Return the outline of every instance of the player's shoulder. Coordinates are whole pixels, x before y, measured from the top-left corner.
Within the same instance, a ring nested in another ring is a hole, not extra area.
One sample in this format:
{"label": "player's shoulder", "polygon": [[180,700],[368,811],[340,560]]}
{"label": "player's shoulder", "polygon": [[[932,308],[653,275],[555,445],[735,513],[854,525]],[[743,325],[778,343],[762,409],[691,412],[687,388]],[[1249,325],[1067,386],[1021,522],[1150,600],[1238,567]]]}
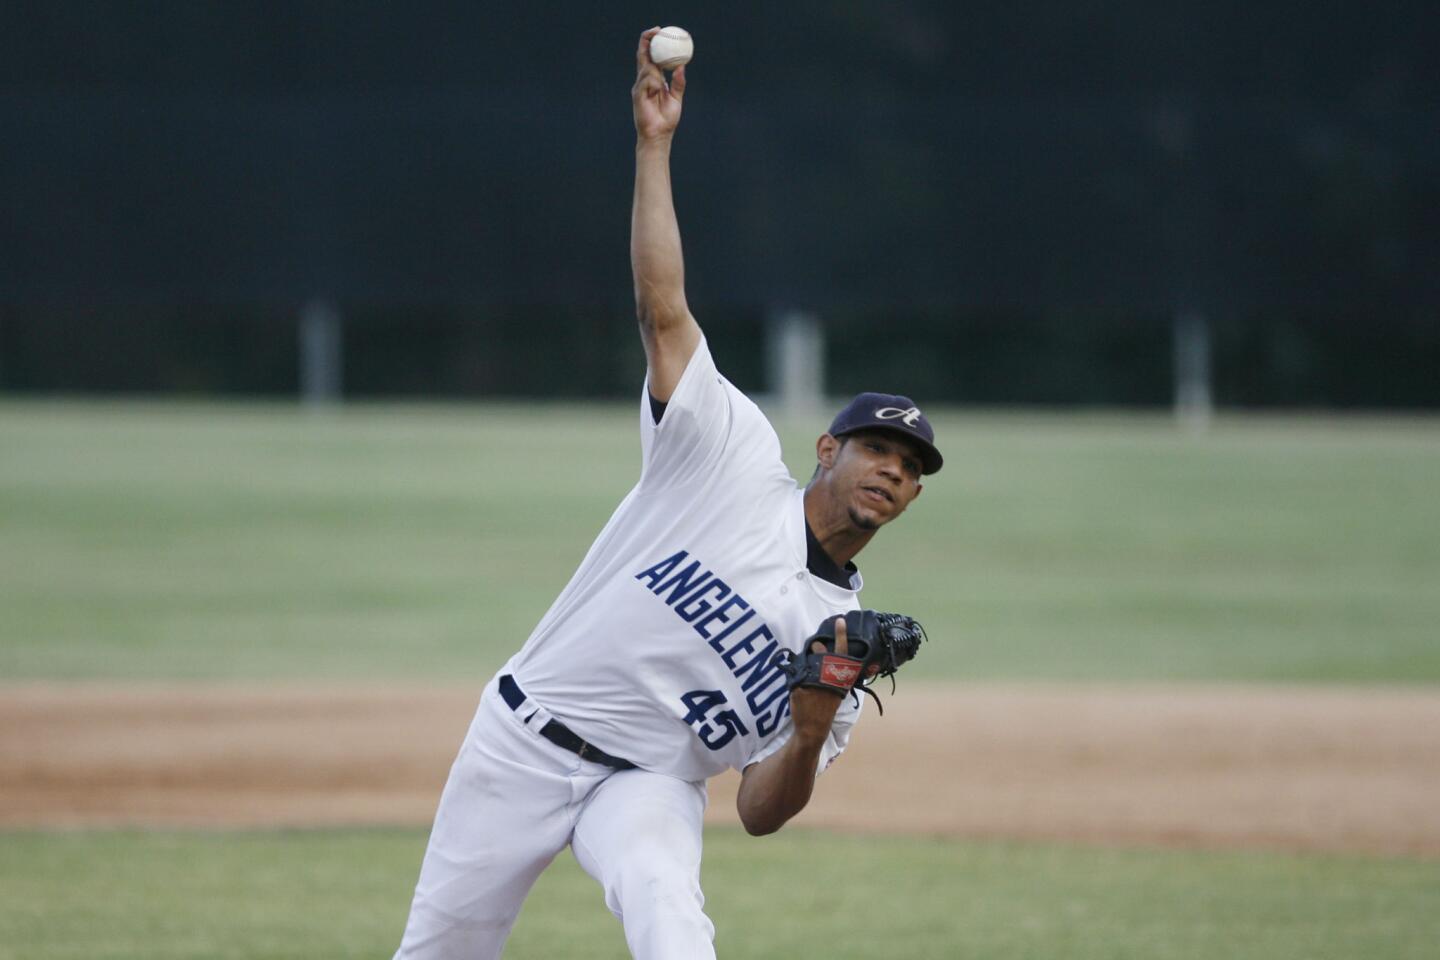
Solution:
{"label": "player's shoulder", "polygon": [[733,413],[734,429],[741,433],[743,437],[774,447],[778,454],[780,446],[779,437],[771,421],[759,403],[724,377],[720,376],[721,382],[730,395],[730,403]]}
{"label": "player's shoulder", "polygon": [[779,437],[760,405],[718,369],[707,341],[701,340],[659,421],[649,420],[644,431],[646,466],[642,482],[647,489],[705,481],[712,489],[718,486],[753,488],[753,483],[768,483],[785,471]]}

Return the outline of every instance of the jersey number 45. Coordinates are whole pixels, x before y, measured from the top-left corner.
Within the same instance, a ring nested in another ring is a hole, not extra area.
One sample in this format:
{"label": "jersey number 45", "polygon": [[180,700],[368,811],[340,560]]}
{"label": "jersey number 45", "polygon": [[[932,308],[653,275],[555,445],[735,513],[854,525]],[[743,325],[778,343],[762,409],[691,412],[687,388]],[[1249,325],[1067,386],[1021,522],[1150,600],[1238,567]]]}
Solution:
{"label": "jersey number 45", "polygon": [[688,710],[684,718],[685,722],[696,727],[696,734],[705,746],[713,751],[721,749],[738,734],[749,734],[748,729],[733,709],[719,710],[710,716],[712,710],[727,704],[727,699],[723,692],[718,690],[695,690],[681,696],[680,700]]}

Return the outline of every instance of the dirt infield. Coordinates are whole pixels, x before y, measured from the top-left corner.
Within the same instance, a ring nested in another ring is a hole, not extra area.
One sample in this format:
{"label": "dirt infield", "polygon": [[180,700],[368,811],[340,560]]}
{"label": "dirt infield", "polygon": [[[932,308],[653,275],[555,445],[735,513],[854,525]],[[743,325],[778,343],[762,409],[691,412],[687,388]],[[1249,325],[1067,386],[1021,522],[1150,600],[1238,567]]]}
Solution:
{"label": "dirt infield", "polygon": [[[849,754],[825,776],[811,806],[797,822],[809,825],[875,829],[869,810],[885,810],[897,831],[976,837],[1039,838],[1108,843],[1341,851],[1438,857],[1440,848],[1440,691],[1395,689],[912,685],[891,700],[886,717],[866,716]],[[201,826],[427,824],[455,749],[474,709],[475,689],[437,688],[24,685],[0,687],[0,827],[152,825]],[[716,823],[733,822],[734,775],[712,782],[710,817]]]}

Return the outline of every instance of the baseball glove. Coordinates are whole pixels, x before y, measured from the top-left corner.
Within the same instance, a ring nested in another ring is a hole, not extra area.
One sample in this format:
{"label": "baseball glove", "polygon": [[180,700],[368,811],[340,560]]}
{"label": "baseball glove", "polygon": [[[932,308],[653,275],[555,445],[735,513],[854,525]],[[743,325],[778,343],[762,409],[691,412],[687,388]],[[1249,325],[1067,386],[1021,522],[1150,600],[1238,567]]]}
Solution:
{"label": "baseball glove", "polygon": [[[790,690],[799,686],[814,687],[829,690],[841,696],[859,690],[873,697],[883,716],[883,705],[869,685],[878,677],[891,677],[894,690],[894,675],[902,665],[913,659],[926,635],[918,621],[904,615],[866,610],[853,610],[845,614],[849,656],[835,653],[835,617],[827,617],[804,643],[800,653],[781,649],[772,661],[785,674]],[[812,648],[816,640],[824,642],[825,652],[814,652]]]}

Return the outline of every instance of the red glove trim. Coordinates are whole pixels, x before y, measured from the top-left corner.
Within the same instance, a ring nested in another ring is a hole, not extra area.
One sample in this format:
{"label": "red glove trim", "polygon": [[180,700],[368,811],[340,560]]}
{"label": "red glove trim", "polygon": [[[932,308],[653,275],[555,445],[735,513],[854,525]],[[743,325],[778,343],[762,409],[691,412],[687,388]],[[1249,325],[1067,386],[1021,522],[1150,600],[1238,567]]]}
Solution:
{"label": "red glove trim", "polygon": [[861,660],[836,654],[827,654],[822,659],[819,675],[820,682],[832,687],[844,690],[852,688],[859,677],[863,664]]}

